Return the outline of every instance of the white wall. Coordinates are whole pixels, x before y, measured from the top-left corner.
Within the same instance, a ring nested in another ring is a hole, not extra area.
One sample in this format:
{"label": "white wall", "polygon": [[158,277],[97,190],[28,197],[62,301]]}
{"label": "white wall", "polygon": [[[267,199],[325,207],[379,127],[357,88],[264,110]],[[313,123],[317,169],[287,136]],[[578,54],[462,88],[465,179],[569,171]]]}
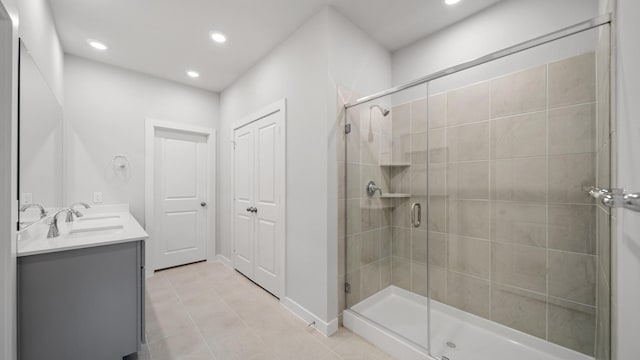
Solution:
{"label": "white wall", "polygon": [[[640,103],[640,44],[638,40],[638,16],[640,12],[640,3],[636,0],[617,0],[617,21],[615,25],[617,33],[615,107],[617,124],[615,130],[614,148],[618,153],[617,176],[617,186],[633,192],[640,192]],[[615,217],[614,224],[613,263],[614,289],[613,308],[613,349],[616,359],[637,359],[640,353],[640,344],[638,337],[640,330],[640,213],[627,210],[619,210]]]}
{"label": "white wall", "polygon": [[17,0],[19,16],[19,35],[30,51],[33,58],[60,104],[63,104],[63,79],[64,53],[57,32],[49,4],[47,0]]}
{"label": "white wall", "polygon": [[402,84],[420,77],[479,57],[582,21],[590,19],[597,15],[598,5],[596,0],[506,0],[445,29],[393,53],[393,66],[392,73],[394,85]]}
{"label": "white wall", "polygon": [[327,102],[328,110],[327,147],[328,153],[327,183],[329,184],[327,198],[327,240],[328,312],[330,320],[338,316],[338,292],[341,288],[338,283],[338,261],[345,261],[338,258],[338,237],[345,235],[338,233],[338,178],[337,145],[336,141],[341,136],[344,129],[339,126],[339,116],[343,116],[344,109],[338,106],[354,100],[359,96],[374,93],[391,87],[391,54],[335,9],[328,8],[328,29],[329,33],[328,52],[329,81]]}
{"label": "white wall", "polygon": [[221,118],[219,156],[219,175],[218,248],[222,256],[232,260],[231,217],[231,125],[245,116],[282,98],[287,98],[287,165],[286,188],[287,193],[286,296],[323,321],[328,322],[337,320],[337,272],[338,268],[337,229],[337,181],[336,146],[338,85],[364,93],[386,89],[390,84],[390,54],[332,8],[325,8],[309,20],[284,42],[258,64],[223,92],[221,98]]}
{"label": "white wall", "polygon": [[286,296],[324,320],[327,320],[326,293],[327,184],[326,173],[328,158],[325,138],[321,135],[327,133],[327,90],[327,53],[326,12],[321,12],[312,18],[221,94],[221,109],[218,154],[218,252],[230,260],[233,256],[231,232],[232,186],[231,182],[232,162],[231,131],[233,123],[254,112],[283,98],[287,98],[286,184],[287,210],[286,229]]}
{"label": "white wall", "polygon": [[[94,191],[103,192],[104,204],[129,203],[133,214],[140,223],[144,225],[144,163],[144,124],[147,117],[162,120],[216,128],[218,123],[219,98],[217,94],[115,67],[68,55],[65,58],[65,108],[67,174],[66,179],[66,204],[78,201],[92,202]],[[131,175],[128,181],[116,176],[112,168],[112,160],[115,154],[125,154],[131,163]]]}

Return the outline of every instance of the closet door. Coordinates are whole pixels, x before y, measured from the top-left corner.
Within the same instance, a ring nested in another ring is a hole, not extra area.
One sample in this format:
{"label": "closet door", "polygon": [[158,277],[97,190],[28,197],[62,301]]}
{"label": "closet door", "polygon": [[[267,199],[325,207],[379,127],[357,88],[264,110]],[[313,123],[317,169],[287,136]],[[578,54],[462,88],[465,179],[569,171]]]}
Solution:
{"label": "closet door", "polygon": [[254,281],[273,294],[278,295],[280,283],[279,276],[279,264],[280,246],[278,232],[281,223],[279,219],[279,197],[280,182],[285,180],[279,178],[278,166],[282,166],[278,158],[278,150],[280,133],[278,123],[279,113],[274,113],[255,122],[254,128],[255,140],[255,180],[254,189],[255,198],[254,202],[256,210],[254,214],[255,218],[255,226],[254,230],[255,242]]}
{"label": "closet door", "polygon": [[280,263],[283,243],[281,213],[281,185],[283,181],[281,167],[284,165],[280,122],[283,116],[279,111],[260,118],[234,131],[234,250],[235,248],[234,265],[236,269],[265,289],[276,296],[280,296]]}
{"label": "closet door", "polygon": [[234,225],[234,264],[235,268],[249,278],[253,278],[254,274],[254,218],[252,210],[253,206],[254,188],[254,173],[255,169],[254,138],[253,126],[250,124],[234,131],[234,137]]}

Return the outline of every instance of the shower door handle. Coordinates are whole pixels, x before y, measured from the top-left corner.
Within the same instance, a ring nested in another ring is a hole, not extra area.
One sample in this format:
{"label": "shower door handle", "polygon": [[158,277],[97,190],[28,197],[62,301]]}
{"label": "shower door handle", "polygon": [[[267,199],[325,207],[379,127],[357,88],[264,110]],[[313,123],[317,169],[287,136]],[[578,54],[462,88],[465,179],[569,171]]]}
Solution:
{"label": "shower door handle", "polygon": [[[411,208],[411,222],[414,227],[420,227],[421,223],[421,207],[420,203],[412,203]],[[417,210],[417,215],[416,213]]]}

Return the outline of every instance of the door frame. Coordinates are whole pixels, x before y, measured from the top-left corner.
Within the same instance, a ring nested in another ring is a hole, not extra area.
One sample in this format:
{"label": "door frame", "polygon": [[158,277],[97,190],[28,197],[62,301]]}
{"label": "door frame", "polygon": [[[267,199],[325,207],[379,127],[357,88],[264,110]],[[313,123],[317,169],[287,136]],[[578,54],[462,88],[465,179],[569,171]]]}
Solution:
{"label": "door frame", "polygon": [[[280,140],[276,156],[280,161],[281,167],[275,171],[281,179],[279,191],[280,196],[279,200],[280,204],[278,211],[281,224],[278,228],[277,235],[279,242],[279,262],[280,282],[279,293],[275,294],[280,300],[284,299],[286,292],[286,195],[286,152],[287,126],[286,97],[232,123],[230,132],[231,164],[232,169],[231,174],[231,184],[232,190],[230,196],[232,206],[230,210],[231,218],[234,219],[235,201],[235,162],[234,135],[236,130],[256,121],[279,112],[283,114],[278,125],[280,133]],[[231,236],[234,255],[231,264],[235,267],[235,227],[233,223],[231,225]]]}
{"label": "door frame", "polygon": [[210,170],[207,176],[208,185],[206,196],[210,205],[206,207],[209,214],[206,218],[205,241],[205,253],[208,261],[214,261],[216,256],[216,190],[216,129],[155,119],[146,117],[145,122],[145,228],[150,238],[145,245],[146,249],[145,254],[145,273],[147,277],[152,276],[157,266],[157,247],[154,242],[155,236],[155,165],[155,131],[159,129],[202,135],[207,137]]}

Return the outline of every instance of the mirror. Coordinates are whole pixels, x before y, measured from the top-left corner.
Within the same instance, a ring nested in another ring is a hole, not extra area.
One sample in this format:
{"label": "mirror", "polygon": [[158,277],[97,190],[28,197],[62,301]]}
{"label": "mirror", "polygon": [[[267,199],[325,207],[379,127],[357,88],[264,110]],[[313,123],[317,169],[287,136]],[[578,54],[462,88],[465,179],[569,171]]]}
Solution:
{"label": "mirror", "polygon": [[20,203],[19,222],[19,228],[23,229],[43,217],[41,211],[37,205],[41,205],[50,212],[51,208],[58,208],[62,206],[63,146],[63,111],[61,106],[29,52],[27,45],[21,39],[20,44],[19,112],[19,199]]}

